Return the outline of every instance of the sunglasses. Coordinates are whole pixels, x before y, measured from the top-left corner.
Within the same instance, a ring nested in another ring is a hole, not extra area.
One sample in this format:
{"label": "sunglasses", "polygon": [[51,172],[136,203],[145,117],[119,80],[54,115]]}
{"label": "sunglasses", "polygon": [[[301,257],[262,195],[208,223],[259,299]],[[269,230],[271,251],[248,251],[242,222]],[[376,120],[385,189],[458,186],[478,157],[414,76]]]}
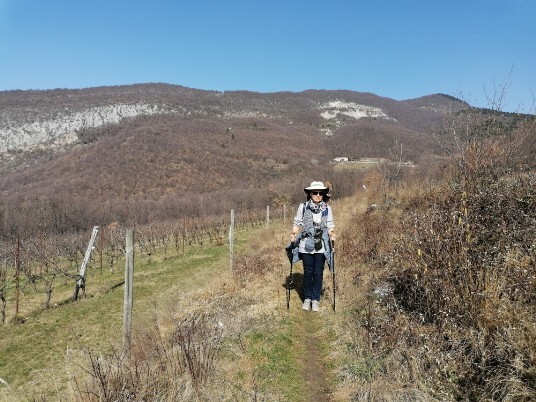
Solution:
{"label": "sunglasses", "polygon": [[313,195],[324,195],[324,192],[320,191],[311,191],[310,193]]}

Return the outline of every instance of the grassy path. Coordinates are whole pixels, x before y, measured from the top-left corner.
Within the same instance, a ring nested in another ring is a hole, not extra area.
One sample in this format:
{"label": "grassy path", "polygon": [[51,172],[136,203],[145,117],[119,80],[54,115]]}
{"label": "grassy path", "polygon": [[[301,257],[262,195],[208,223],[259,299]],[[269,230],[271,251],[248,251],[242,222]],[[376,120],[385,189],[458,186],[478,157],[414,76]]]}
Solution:
{"label": "grassy path", "polygon": [[332,401],[332,392],[335,377],[328,358],[329,345],[330,341],[326,325],[326,316],[334,313],[326,302],[319,313],[302,311],[301,306],[302,302],[296,291],[291,296],[290,308],[287,312],[286,304],[277,311],[271,322],[265,322],[262,328],[251,328],[246,335],[248,354],[253,363],[256,381],[261,395],[260,400],[279,400],[281,395],[284,401],[302,402],[323,402]]}
{"label": "grassy path", "polygon": [[296,294],[291,303],[292,309],[291,313],[295,318],[294,323],[296,332],[300,334],[298,339],[300,340],[296,347],[302,354],[298,358],[300,361],[296,363],[303,367],[302,373],[307,393],[306,401],[313,402],[322,402],[331,401],[332,385],[333,376],[329,369],[326,359],[326,352],[328,348],[328,341],[325,336],[325,324],[324,315],[334,313],[329,306],[329,300],[326,298],[322,300],[321,312],[304,311],[300,309],[302,301]]}
{"label": "grassy path", "polygon": [[331,392],[330,379],[331,374],[328,370],[323,353],[326,347],[326,341],[319,332],[320,326],[323,325],[321,317],[315,313],[312,318],[305,311],[301,319],[304,332],[303,340],[305,344],[304,364],[305,368],[304,376],[309,394],[307,400],[311,402],[319,402],[330,401]]}
{"label": "grassy path", "polygon": [[[341,355],[337,349],[341,347],[339,336],[346,312],[342,293],[337,295],[337,312],[333,311],[332,306],[333,278],[325,264],[323,291],[320,312],[305,311],[301,309],[302,301],[301,297],[302,287],[303,269],[301,261],[293,265],[293,276],[295,289],[291,291],[290,307],[287,312],[286,294],[282,286],[289,271],[289,262],[283,252],[283,246],[288,236],[288,228],[277,228],[275,235],[270,236],[274,241],[274,245],[266,250],[274,264],[278,266],[273,273],[273,277],[264,278],[265,284],[262,291],[270,293],[279,299],[276,311],[272,313],[272,323],[264,331],[264,336],[257,336],[255,350],[261,349],[286,360],[283,364],[274,362],[263,369],[258,376],[265,400],[277,400],[277,395],[283,395],[282,400],[297,402],[329,402],[339,400],[347,400],[338,383],[338,378],[341,367]],[[344,219],[353,211],[355,205],[338,203],[337,207],[339,228],[344,228],[348,219]],[[349,279],[344,275],[337,275],[339,292],[344,287],[341,281]],[[265,251],[259,250],[259,256]],[[287,342],[277,341],[282,338]]]}

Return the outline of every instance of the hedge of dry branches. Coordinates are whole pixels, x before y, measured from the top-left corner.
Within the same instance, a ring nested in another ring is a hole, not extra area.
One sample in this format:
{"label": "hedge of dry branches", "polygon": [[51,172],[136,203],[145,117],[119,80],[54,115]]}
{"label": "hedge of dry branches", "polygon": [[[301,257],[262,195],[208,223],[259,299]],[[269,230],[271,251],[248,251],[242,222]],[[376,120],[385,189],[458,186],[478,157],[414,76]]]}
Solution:
{"label": "hedge of dry branches", "polygon": [[[404,181],[397,183],[396,194],[380,174],[369,176],[369,201],[376,205],[363,214],[356,215],[342,245],[349,264],[362,264],[355,271],[354,280],[357,285],[365,275],[364,266],[373,273],[368,285],[370,303],[355,321],[367,335],[370,356],[382,362],[395,361],[400,370],[407,370],[405,380],[415,389],[424,390],[428,397],[443,400],[527,401],[536,399],[536,188],[536,175],[531,167],[531,156],[521,144],[527,144],[527,137],[534,139],[535,131],[523,127],[519,134],[500,135],[491,129],[492,122],[476,118],[465,126],[464,138],[457,137],[453,143],[460,147],[449,163],[442,166],[437,174],[408,173]],[[379,376],[366,380],[376,386]]]}

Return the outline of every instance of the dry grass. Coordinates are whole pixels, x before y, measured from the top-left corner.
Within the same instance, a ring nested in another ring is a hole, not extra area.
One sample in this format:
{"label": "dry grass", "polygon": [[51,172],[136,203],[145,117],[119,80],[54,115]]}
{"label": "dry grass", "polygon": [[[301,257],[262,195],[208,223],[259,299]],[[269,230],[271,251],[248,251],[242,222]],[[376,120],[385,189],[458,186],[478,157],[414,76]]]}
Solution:
{"label": "dry grass", "polygon": [[354,215],[341,245],[344,252],[344,264],[349,268],[345,292],[351,292],[347,329],[339,342],[346,346],[347,353],[340,372],[345,396],[352,400],[456,400],[527,401],[536,399],[536,337],[535,303],[536,271],[533,242],[536,237],[536,178],[533,173],[497,175],[510,169],[503,158],[497,164],[494,158],[502,158],[507,152],[494,153],[497,143],[492,143],[489,152],[484,144],[479,144],[477,157],[466,151],[463,168],[443,169],[444,176],[416,176],[396,185],[388,185],[378,173],[367,178],[367,204],[376,204],[375,208]]}
{"label": "dry grass", "polygon": [[[281,249],[281,229],[263,229],[260,236],[251,240],[250,251],[240,253],[236,256],[233,273],[223,264],[213,280],[207,280],[204,286],[180,293],[156,305],[152,317],[148,317],[136,330],[130,358],[119,352],[104,355],[87,352],[85,360],[87,375],[75,378],[78,400],[140,400],[147,399],[170,400],[270,400],[280,398],[283,394],[278,385],[265,384],[266,379],[261,376],[259,367],[266,363],[254,350],[259,350],[259,343],[256,339],[283,319],[286,307],[281,267],[285,257]],[[282,259],[272,258],[277,254],[281,254]],[[285,334],[276,334],[277,338]]]}

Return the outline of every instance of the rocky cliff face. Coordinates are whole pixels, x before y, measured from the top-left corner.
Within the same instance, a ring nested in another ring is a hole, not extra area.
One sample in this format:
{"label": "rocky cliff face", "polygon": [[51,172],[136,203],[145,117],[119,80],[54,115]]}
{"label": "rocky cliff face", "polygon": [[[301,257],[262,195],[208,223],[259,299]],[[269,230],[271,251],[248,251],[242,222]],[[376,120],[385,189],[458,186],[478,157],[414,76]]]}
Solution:
{"label": "rocky cliff face", "polygon": [[[122,119],[136,117],[142,115],[151,115],[170,112],[157,104],[148,104],[138,103],[136,104],[120,104],[92,107],[86,109],[71,112],[68,108],[50,113],[38,113],[34,110],[20,111],[16,117],[12,119],[4,115],[0,120],[0,153],[31,150],[37,147],[60,147],[78,142],[77,132],[82,129],[93,128],[110,124],[119,123]],[[176,109],[173,113],[180,113]]]}

